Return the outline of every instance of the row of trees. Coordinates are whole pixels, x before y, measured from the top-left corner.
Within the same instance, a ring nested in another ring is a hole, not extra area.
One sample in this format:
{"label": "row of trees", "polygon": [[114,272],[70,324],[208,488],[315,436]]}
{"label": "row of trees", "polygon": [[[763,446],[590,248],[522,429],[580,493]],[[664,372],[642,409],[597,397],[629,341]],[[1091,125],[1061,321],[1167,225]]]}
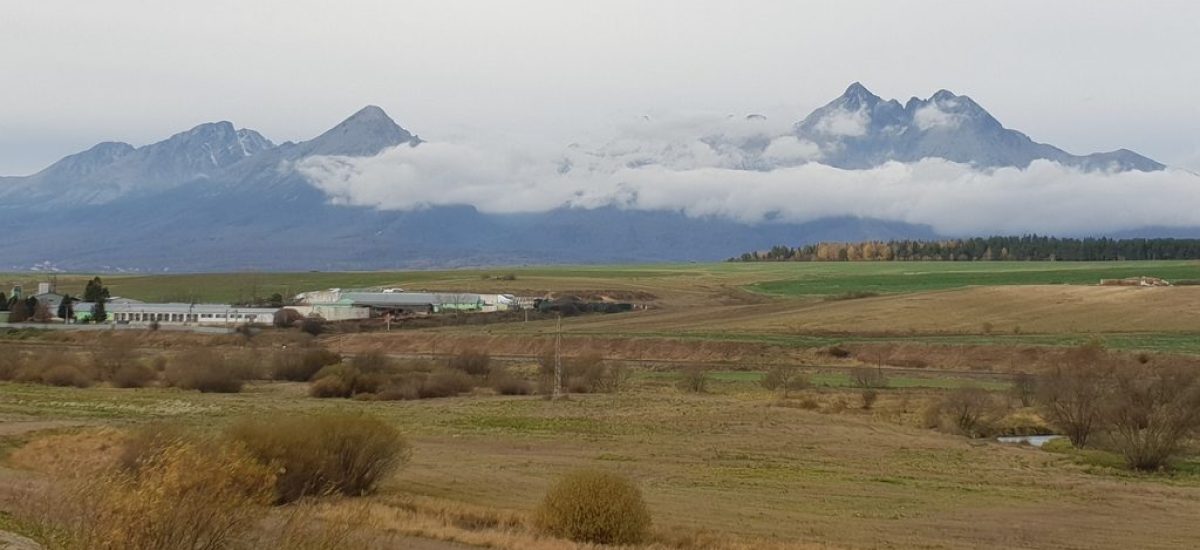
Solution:
{"label": "row of trees", "polygon": [[1005,260],[1028,261],[1080,261],[1200,259],[1200,239],[1153,239],[1065,238],[1028,235],[930,241],[912,240],[870,241],[855,243],[822,243],[798,247],[776,246],[766,251],[749,252],[730,260],[747,262],[762,261],[996,261]]}
{"label": "row of trees", "polygon": [[[50,310],[50,304],[41,302],[34,295],[22,299],[15,296],[7,299],[4,293],[0,291],[0,311],[9,311],[9,322],[17,323],[30,321],[37,322],[47,322],[56,317],[63,319],[72,319],[75,314],[74,304],[80,300],[68,294],[64,295],[55,312]],[[96,276],[86,284],[82,301],[95,303],[92,317],[94,322],[104,322],[107,318],[105,305],[110,298],[110,290],[103,285],[101,278]]]}

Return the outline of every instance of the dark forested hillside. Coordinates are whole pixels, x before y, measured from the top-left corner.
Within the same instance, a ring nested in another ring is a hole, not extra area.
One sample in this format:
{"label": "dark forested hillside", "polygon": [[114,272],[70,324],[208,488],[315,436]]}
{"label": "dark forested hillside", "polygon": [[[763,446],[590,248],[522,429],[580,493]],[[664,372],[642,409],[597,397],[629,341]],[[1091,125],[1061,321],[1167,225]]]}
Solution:
{"label": "dark forested hillside", "polygon": [[928,241],[920,240],[869,241],[856,243],[826,242],[794,248],[783,246],[776,246],[766,251],[749,252],[730,260],[747,262],[760,261],[1046,261],[1082,261],[1200,259],[1200,239],[1143,238],[1127,239],[1095,238],[1063,238],[1028,235]]}

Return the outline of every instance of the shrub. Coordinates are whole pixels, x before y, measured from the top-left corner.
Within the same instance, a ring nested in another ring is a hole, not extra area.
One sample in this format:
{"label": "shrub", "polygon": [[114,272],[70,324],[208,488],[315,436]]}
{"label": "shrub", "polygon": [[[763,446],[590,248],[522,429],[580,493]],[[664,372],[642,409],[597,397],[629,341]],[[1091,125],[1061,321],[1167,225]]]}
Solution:
{"label": "shrub", "polygon": [[134,353],[135,344],[132,340],[120,335],[104,334],[100,343],[92,353],[92,363],[101,380],[113,381],[117,371],[127,366],[135,364],[137,360]]}
{"label": "shrub", "polygon": [[0,349],[0,381],[9,381],[14,379],[24,366],[24,359],[20,351],[13,349]]}
{"label": "shrub", "polygon": [[58,365],[45,370],[41,375],[41,381],[45,384],[53,386],[85,388],[92,385],[92,379],[77,366],[73,365]]}
{"label": "shrub", "polygon": [[274,314],[272,324],[278,328],[288,328],[304,321],[305,317],[294,309],[288,308],[281,308]]}
{"label": "shrub", "polygon": [[868,410],[872,408],[878,398],[878,391],[873,389],[863,389],[860,395],[862,402],[862,409]]}
{"label": "shrub", "polygon": [[350,361],[350,365],[361,372],[367,374],[382,373],[387,372],[393,369],[395,365],[391,358],[381,351],[371,351],[354,355]]}
{"label": "shrub", "polygon": [[174,443],[144,457],[135,471],[115,471],[82,480],[67,496],[62,509],[74,513],[59,519],[64,546],[79,548],[115,548],[137,550],[230,548],[254,526],[266,510],[274,480],[270,468],[258,462],[240,447],[229,445],[206,446],[192,443]]}
{"label": "shrub", "polygon": [[203,393],[239,393],[244,385],[244,375],[240,366],[232,363],[220,354],[206,349],[199,348],[184,352],[168,363],[165,379],[169,385],[188,390],[198,390]]}
{"label": "shrub", "polygon": [[381,372],[367,373],[352,364],[341,363],[322,368],[314,377],[315,381],[309,392],[315,397],[351,397],[358,394],[376,393],[386,383],[386,376]]}
{"label": "shrub", "polygon": [[275,490],[275,502],[290,502],[305,496],[332,494],[356,496],[372,493],[381,480],[404,464],[409,456],[408,444],[394,426],[377,418],[359,414],[337,412],[308,416],[293,416],[270,419],[245,419],[235,423],[227,431],[228,437],[244,445],[261,463],[278,468]]}
{"label": "shrub", "polygon": [[706,371],[703,367],[695,366],[691,366],[684,369],[680,380],[677,386],[684,391],[694,393],[704,393],[707,389],[708,375]]}
{"label": "shrub", "polygon": [[1094,429],[1100,422],[1104,404],[1110,392],[1111,359],[1099,345],[1088,345],[1074,350],[1066,356],[1060,364],[1043,373],[1037,380],[1037,400],[1045,418],[1070,439],[1075,448],[1085,448]]}
{"label": "shrub", "polygon": [[301,322],[300,329],[303,332],[315,337],[321,335],[325,330],[325,324],[321,319],[311,318],[306,318]]}
{"label": "shrub", "polygon": [[308,349],[295,349],[283,351],[275,354],[272,358],[270,369],[271,378],[275,380],[284,380],[300,382],[310,381],[322,368],[340,363],[342,359],[340,355],[324,348],[312,348]]}
{"label": "shrub", "polygon": [[830,347],[826,349],[826,353],[832,357],[839,358],[846,358],[852,355],[850,351],[840,346],[836,345]]}
{"label": "shrub", "polygon": [[471,391],[474,386],[474,381],[471,376],[462,371],[449,368],[441,368],[435,370],[426,377],[419,391],[420,398],[437,398],[454,396]]}
{"label": "shrub", "polygon": [[489,373],[490,361],[490,355],[486,352],[480,352],[465,350],[450,358],[448,365],[450,368],[459,370],[473,376],[482,376]]}
{"label": "shrub", "polygon": [[1200,425],[1200,376],[1195,369],[1180,365],[1148,366],[1138,364],[1119,369],[1114,375],[1114,389],[1104,414],[1109,430],[1109,439],[1131,469],[1148,471],[1163,468],[1180,450],[1189,437]]}
{"label": "shrub", "polygon": [[488,379],[489,386],[497,393],[501,395],[527,395],[533,393],[533,388],[530,382],[510,373],[503,367],[499,365],[495,365],[491,367]]}
{"label": "shrub", "polygon": [[990,393],[979,387],[965,386],[951,391],[945,395],[939,406],[940,410],[947,416],[959,432],[972,437],[981,435],[982,423],[986,416],[994,411],[994,402]]}
{"label": "shrub", "polygon": [[[628,370],[623,366],[618,364],[612,365],[606,364],[602,356],[593,352],[578,357],[561,359],[563,374],[563,389],[575,393],[616,393],[621,391],[627,383],[629,376]],[[552,394],[554,377],[554,357],[551,352],[539,358],[540,373],[539,387],[542,394]]]}
{"label": "shrub", "polygon": [[1037,378],[1031,374],[1026,372],[1018,372],[1013,378],[1011,393],[1013,397],[1019,401],[1022,407],[1027,407],[1031,406],[1037,393]]}
{"label": "shrub", "polygon": [[379,390],[375,397],[380,400],[413,400],[421,398],[421,389],[428,375],[420,372],[410,372],[401,374],[394,377]]}
{"label": "shrub", "polygon": [[852,384],[856,387],[868,389],[879,389],[887,387],[887,380],[882,370],[876,367],[862,366],[852,368],[850,375]]}
{"label": "shrub", "polygon": [[120,452],[117,457],[117,466],[123,470],[130,472],[136,472],[145,461],[171,446],[191,442],[197,442],[194,434],[178,423],[160,422],[154,422],[137,428],[126,433],[120,445]]}
{"label": "shrub", "polygon": [[600,544],[625,545],[637,544],[645,539],[651,522],[650,514],[639,490],[633,483],[618,475],[596,471],[584,470],[571,473],[559,480],[549,489],[535,515],[535,521],[539,528],[552,535],[580,542]]}
{"label": "shrub", "polygon": [[130,363],[119,367],[112,375],[111,381],[114,386],[120,388],[141,388],[146,386],[157,379],[157,374],[152,367],[146,365],[141,363]]}
{"label": "shrub", "polygon": [[341,377],[337,376],[329,376],[319,379],[312,383],[310,387],[310,396],[320,398],[348,398],[354,396],[353,387]]}
{"label": "shrub", "polygon": [[811,386],[809,378],[797,369],[792,367],[780,366],[775,366],[770,369],[761,380],[759,384],[769,391],[781,391],[785,399],[791,391],[797,391],[805,389]]}

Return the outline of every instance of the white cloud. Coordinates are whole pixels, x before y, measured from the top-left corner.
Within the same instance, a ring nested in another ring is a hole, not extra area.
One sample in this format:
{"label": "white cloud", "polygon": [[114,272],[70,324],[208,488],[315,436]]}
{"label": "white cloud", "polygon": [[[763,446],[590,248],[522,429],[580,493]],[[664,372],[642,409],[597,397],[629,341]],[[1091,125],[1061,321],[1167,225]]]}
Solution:
{"label": "white cloud", "polygon": [[821,157],[822,153],[818,145],[812,142],[800,139],[794,136],[784,136],[773,139],[763,153],[763,157],[770,161],[788,164],[817,160]]}
{"label": "white cloud", "polygon": [[837,109],[828,113],[819,120],[813,128],[818,132],[831,136],[852,137],[865,135],[870,121],[869,115],[865,109],[850,111],[843,109]]}
{"label": "white cloud", "polygon": [[[1093,234],[1147,226],[1200,226],[1200,175],[1176,168],[1157,172],[1085,172],[1048,161],[1036,161],[1025,169],[1009,168],[982,170],[936,158],[909,164],[890,163],[868,170],[844,170],[810,161],[819,151],[813,144],[787,136],[771,140],[752,132],[733,138],[718,132],[723,123],[687,124],[670,120],[660,124],[646,124],[639,133],[598,147],[540,148],[510,144],[426,143],[416,148],[398,147],[371,158],[316,157],[304,160],[296,166],[337,203],[406,210],[442,205],[470,205],[489,213],[538,212],[560,207],[593,208],[612,205],[630,209],[680,211],[690,216],[719,216],[749,223],[772,221],[804,222],[831,216],[851,215],[931,225],[937,231],[947,235],[1041,233],[1063,235]],[[688,130],[708,129],[708,139],[687,138]]]}
{"label": "white cloud", "polygon": [[932,102],[927,105],[918,109],[913,116],[914,123],[923,131],[927,131],[934,128],[956,128],[961,124],[962,120],[961,115],[943,110],[937,102]]}

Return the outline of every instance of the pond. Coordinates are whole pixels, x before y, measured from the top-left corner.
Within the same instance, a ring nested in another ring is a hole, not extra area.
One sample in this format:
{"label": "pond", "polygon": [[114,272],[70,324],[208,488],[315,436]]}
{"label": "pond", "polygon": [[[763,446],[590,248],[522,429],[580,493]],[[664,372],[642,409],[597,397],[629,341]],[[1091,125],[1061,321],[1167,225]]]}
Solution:
{"label": "pond", "polygon": [[1016,444],[1028,444],[1035,447],[1042,447],[1046,442],[1064,437],[1061,435],[1033,435],[1029,436],[1010,436],[998,437],[997,441],[1001,443]]}

